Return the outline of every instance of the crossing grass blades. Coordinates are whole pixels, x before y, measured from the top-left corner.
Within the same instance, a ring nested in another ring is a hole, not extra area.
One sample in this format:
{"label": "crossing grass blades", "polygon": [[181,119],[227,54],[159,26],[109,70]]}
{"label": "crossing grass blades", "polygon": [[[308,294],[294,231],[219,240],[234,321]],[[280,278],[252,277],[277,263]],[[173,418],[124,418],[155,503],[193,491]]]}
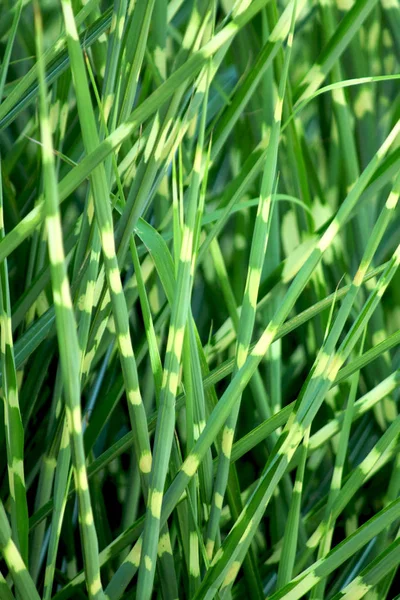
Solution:
{"label": "crossing grass blades", "polygon": [[2,2],[0,24],[0,321],[1,325],[0,420],[0,600],[240,599],[391,600],[399,591],[400,537],[400,274],[400,84],[400,5],[392,0],[146,0],[75,0]]}

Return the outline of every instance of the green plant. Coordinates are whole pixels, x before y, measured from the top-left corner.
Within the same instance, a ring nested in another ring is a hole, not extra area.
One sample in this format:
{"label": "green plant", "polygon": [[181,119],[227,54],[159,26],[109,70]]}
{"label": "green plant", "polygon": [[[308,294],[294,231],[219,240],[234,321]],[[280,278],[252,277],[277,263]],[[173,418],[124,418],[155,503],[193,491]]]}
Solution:
{"label": "green plant", "polygon": [[398,386],[400,380],[399,239],[400,150],[399,36],[400,6],[388,0],[312,3],[308,0],[188,0],[23,2],[3,1],[0,26],[0,190],[1,444],[4,458],[0,482],[0,600],[152,598],[252,598],[381,600],[393,597],[400,556],[400,486]]}

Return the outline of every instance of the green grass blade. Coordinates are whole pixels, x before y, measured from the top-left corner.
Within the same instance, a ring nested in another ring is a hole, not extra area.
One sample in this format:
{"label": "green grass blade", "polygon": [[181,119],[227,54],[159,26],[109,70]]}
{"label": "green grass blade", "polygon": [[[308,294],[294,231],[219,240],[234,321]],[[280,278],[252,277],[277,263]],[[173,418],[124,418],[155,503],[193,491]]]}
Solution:
{"label": "green grass blade", "polygon": [[79,350],[74,313],[72,307],[70,290],[66,271],[59,212],[56,178],[55,176],[51,134],[49,126],[44,67],[42,60],[42,51],[41,20],[38,8],[36,8],[35,17],[37,32],[37,48],[40,84],[42,156],[45,177],[44,181],[46,212],[46,220],[52,277],[52,283],[55,306],[57,331],[59,338],[59,348],[66,400],[66,410],[74,463],[74,475],[78,492],[80,517],[85,557],[85,565],[89,596],[94,599],[102,598],[103,594],[97,555],[98,551],[97,535],[95,530],[86,470],[83,444],[80,393],[79,366],[78,362]]}

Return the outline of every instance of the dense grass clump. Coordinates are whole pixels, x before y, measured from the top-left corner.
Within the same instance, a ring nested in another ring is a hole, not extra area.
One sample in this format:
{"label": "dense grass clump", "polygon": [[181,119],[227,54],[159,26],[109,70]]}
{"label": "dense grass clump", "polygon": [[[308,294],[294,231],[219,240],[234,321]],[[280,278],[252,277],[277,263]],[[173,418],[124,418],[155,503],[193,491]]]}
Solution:
{"label": "dense grass clump", "polygon": [[398,272],[400,257],[400,4],[395,0],[49,0],[2,0],[0,7],[0,319],[1,326],[0,417],[0,600],[233,599],[392,600],[399,591],[400,535],[400,278]]}

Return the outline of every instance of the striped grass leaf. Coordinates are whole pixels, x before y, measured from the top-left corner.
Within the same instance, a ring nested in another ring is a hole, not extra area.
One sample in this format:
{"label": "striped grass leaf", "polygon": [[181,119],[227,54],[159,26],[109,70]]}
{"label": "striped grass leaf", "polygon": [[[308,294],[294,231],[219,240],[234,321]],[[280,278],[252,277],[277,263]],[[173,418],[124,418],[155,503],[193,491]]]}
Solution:
{"label": "striped grass leaf", "polygon": [[[127,398],[133,427],[136,433],[136,455],[139,463],[143,481],[146,482],[150,468],[151,455],[146,426],[140,427],[141,423],[146,423],[145,415],[138,382],[137,369],[130,336],[128,315],[115,251],[112,217],[107,194],[107,183],[104,169],[101,165],[93,173],[92,180],[95,208],[96,223],[99,228],[107,280],[113,307],[113,313],[122,368],[124,375]],[[86,125],[82,132],[89,151],[95,147],[98,136],[87,84],[81,83],[87,81],[82,54],[79,46],[72,8],[68,1],[62,4],[67,35],[67,39],[79,109]]]}
{"label": "striped grass leaf", "polygon": [[0,504],[0,522],[1,526],[0,543],[1,552],[16,586],[17,590],[21,597],[31,600],[39,600],[40,597],[23,560],[11,536],[11,530],[6,513],[2,502]]}
{"label": "striped grass leaf", "polygon": [[[7,126],[18,114],[23,107],[39,94],[38,75],[38,67],[36,63],[29,72],[8,95],[6,100],[2,104],[0,111],[1,128]],[[64,33],[58,39],[55,44],[46,51],[44,55],[44,60],[47,73],[47,84],[60,74],[60,68],[64,62],[64,68],[68,65],[68,59],[65,51],[66,41],[66,37]],[[81,26],[85,20],[95,8],[99,0],[89,0],[77,16],[77,27]],[[111,19],[111,10],[108,10],[97,25],[98,26],[93,28],[94,32],[93,41],[99,37],[108,27]],[[85,32],[84,38],[86,41],[91,38]]]}
{"label": "striped grass leaf", "polygon": [[[292,494],[288,519],[285,528],[285,532],[283,539],[281,558],[278,571],[277,584],[278,589],[290,581],[293,574],[293,570],[298,542],[297,532],[299,528],[299,523],[301,507],[301,501],[307,456],[310,446],[310,426],[305,431],[304,438],[299,450],[299,463],[297,468],[295,484]],[[331,326],[336,297],[334,296],[328,319],[327,327],[325,332],[324,343],[328,335],[328,332]]]}
{"label": "striped grass leaf", "polygon": [[[265,253],[268,241],[271,221],[270,214],[273,188],[275,179],[283,104],[292,46],[297,3],[294,2],[291,15],[289,35],[285,59],[285,65],[279,86],[277,104],[274,115],[268,147],[266,155],[261,190],[251,248],[245,288],[238,326],[235,366],[233,373],[233,377],[243,365],[247,357],[255,320],[258,292]],[[222,445],[214,490],[214,500],[211,510],[207,536],[207,546],[209,558],[213,557],[213,548],[221,509],[227,482],[231,451],[236,424],[240,408],[240,399],[239,397],[225,425],[222,436]]]}
{"label": "striped grass leaf", "polygon": [[[332,541],[334,526],[331,515],[331,508],[338,494],[342,484],[342,479],[347,448],[350,435],[350,429],[353,418],[355,401],[359,380],[359,371],[351,377],[350,384],[349,397],[342,428],[340,435],[334,470],[326,510],[326,515],[325,519],[328,524],[327,529],[320,544],[318,554],[318,558],[320,558],[329,552]],[[316,598],[323,597],[325,590],[326,580],[322,580],[318,585],[314,587],[312,595]],[[361,345],[361,351],[364,340],[362,338]]]}
{"label": "striped grass leaf", "polygon": [[[287,309],[285,304],[291,305],[305,284],[302,279],[306,280],[310,277],[312,270],[319,260],[322,252],[334,237],[340,227],[340,222],[351,208],[351,204],[356,201],[359,193],[357,187],[362,184],[362,175],[345,200],[338,212],[335,219],[322,237],[317,247],[317,252],[313,252],[294,281],[285,299],[270,323],[220,401],[193,450],[187,458],[169,490],[170,495],[165,495],[165,514],[169,513],[174,496],[180,496],[179,489],[184,489],[186,483],[195,472],[204,452],[209,444],[207,440],[211,427],[219,431],[221,418],[229,413],[231,407],[240,393],[244,388],[258,364],[272,342],[276,330],[282,322]],[[292,454],[301,440],[303,432],[301,428],[293,427],[290,434],[283,434],[282,443],[292,448],[286,457],[285,451],[280,448],[275,455],[278,459],[274,466],[274,456],[269,461],[271,471],[266,470],[263,480],[260,480],[259,491],[253,494],[251,505],[246,510],[246,519],[239,520],[231,535],[224,543],[229,549],[229,553],[222,551],[215,557],[214,561],[203,582],[203,590],[213,573],[214,581],[222,582],[229,567],[235,561],[235,556],[240,550],[239,541],[242,537],[250,520],[252,528],[258,523],[264,511],[265,499],[270,499],[273,487],[283,474],[286,465]],[[397,267],[397,259],[395,254],[392,264],[389,268],[388,275]],[[366,177],[369,169],[375,167],[373,159],[364,173]],[[391,133],[395,136],[397,132],[397,125]],[[257,516],[253,520],[251,516],[253,510]],[[296,437],[293,447],[290,441]],[[386,286],[386,277],[383,281],[383,286]],[[287,429],[292,425],[289,419]],[[388,138],[386,142],[390,143],[392,139]],[[245,536],[241,543],[245,542]]]}
{"label": "striped grass leaf", "polygon": [[[44,33],[30,24],[41,17],[36,5],[23,1],[4,7],[0,27],[4,60],[0,69],[0,128],[3,232],[0,241],[1,296],[11,350],[0,373],[1,396],[7,399],[11,371],[18,396],[18,419],[12,426],[7,410],[1,411],[0,444],[9,463],[14,448],[23,458],[24,487],[22,501],[14,503],[6,460],[0,478],[2,522],[0,596],[6,598],[145,597],[233,598],[362,597],[378,600],[394,596],[398,569],[399,419],[398,211],[399,121],[397,6],[368,0],[336,5],[267,1],[155,0],[149,3],[117,0],[100,5],[91,0],[82,8],[63,0],[62,9],[43,3]],[[140,391],[141,405],[136,415],[125,398],[131,386]],[[188,223],[192,234],[188,264],[181,261]],[[290,50],[286,41],[295,14],[296,42]],[[20,526],[27,542],[25,556],[15,532]],[[256,286],[245,285],[251,268],[257,270]],[[230,424],[229,459],[225,460],[227,419]],[[260,227],[259,200],[269,214]],[[150,446],[156,432],[155,459],[152,470]],[[139,469],[145,449],[147,474]],[[71,425],[71,405],[75,412],[76,431]],[[152,501],[153,476],[158,496]],[[48,231],[49,213],[56,225]]]}
{"label": "striped grass leaf", "polygon": [[[228,399],[223,403],[223,397],[220,401],[194,448],[185,461],[175,480],[165,496],[164,507],[161,516],[161,523],[164,523],[165,515],[169,515],[174,505],[184,489],[187,482],[196,470],[203,454],[209,445],[210,431],[218,431],[229,411],[230,405],[241,391],[247,382],[250,374],[256,367],[273,338],[271,331],[272,321],[250,355],[240,373],[242,378],[246,368],[247,374],[245,380],[239,381],[237,385],[231,384],[223,396]],[[363,180],[368,179],[371,172],[376,168],[379,158],[374,158],[366,171],[351,191],[338,213],[335,220],[322,237],[318,247],[325,249],[324,242],[337,233],[341,222],[350,211],[365,184]],[[309,278],[310,267],[320,256],[319,248],[317,253],[313,253],[300,274]],[[380,151],[378,157],[383,153],[396,135],[398,126],[396,126]],[[242,524],[235,528],[235,534],[231,542],[236,546],[237,542],[235,538],[242,535],[244,531]],[[388,268],[388,277],[392,273],[397,264],[395,255],[392,263]],[[254,506],[260,506],[257,494],[253,498]],[[302,278],[298,276],[293,285],[295,290]],[[280,314],[285,310],[284,303],[276,316],[282,318]],[[271,489],[268,484],[269,478],[265,479],[266,490]],[[385,276],[382,282],[385,287],[387,280]],[[229,554],[231,562],[234,555]],[[269,481],[272,487],[274,479]],[[225,561],[219,559],[216,563]],[[376,303],[377,294],[374,295]],[[212,573],[211,569],[208,574]]]}
{"label": "striped grass leaf", "polygon": [[[0,271],[1,351],[2,393],[4,401],[5,430],[10,496],[11,494],[11,519],[13,538],[25,563],[28,564],[28,539],[27,534],[28,512],[23,464],[24,446],[24,435],[18,397],[18,385],[14,351],[11,318],[11,309],[7,261],[3,261],[0,266]],[[2,97],[12,49],[16,34],[22,8],[22,2],[18,2],[15,12],[0,73],[0,98]],[[3,180],[0,172],[0,240],[5,238],[3,210]]]}
{"label": "striped grass leaf", "polygon": [[[4,414],[9,486],[11,501],[11,521],[13,538],[25,564],[28,564],[28,510],[24,470],[24,433],[20,410],[17,375],[12,334],[10,296],[8,282],[8,272],[7,261],[3,261],[0,267],[1,354],[2,388],[2,394],[4,401]],[[4,238],[3,206],[2,183],[0,175],[0,238]]]}
{"label": "striped grass leaf", "polygon": [[[0,258],[6,257],[20,244],[23,239],[26,239],[44,219],[44,211],[42,202],[39,202],[37,206],[10,232],[7,235],[4,241],[0,243]],[[80,183],[85,180],[93,168],[98,162],[96,158],[94,165],[85,164],[85,159],[78,165],[59,183],[59,192],[60,202],[64,201]],[[296,106],[294,111],[287,121],[282,127],[282,131],[299,111],[303,109],[310,100],[322,94],[337,88],[355,85],[359,85],[365,82],[382,81],[396,79],[399,75],[388,75],[388,76],[360,78],[328,85],[313,93],[310,97],[303,100]],[[236,185],[232,188],[237,192],[232,200],[231,206],[235,205],[236,199],[240,197],[241,191]],[[261,167],[264,156],[260,156],[257,164],[259,170]],[[222,228],[224,221],[221,214],[219,225],[219,230]],[[263,146],[262,142],[259,149],[257,146],[255,156],[259,155],[259,151]],[[230,211],[226,208],[224,214],[224,218],[226,219]],[[205,252],[207,246],[203,246],[201,252]],[[218,230],[214,230],[214,236]],[[252,177],[257,173],[254,171]],[[108,154],[106,152],[104,159]]]}
{"label": "striped grass leaf", "polygon": [[364,0],[354,4],[345,16],[326,44],[315,64],[298,87],[296,95],[297,101],[302,100],[318,88],[332,68],[335,63],[351,40],[360,26],[374,7],[376,0]]}
{"label": "striped grass leaf", "polygon": [[44,173],[45,206],[53,291],[55,306],[57,332],[59,337],[60,357],[66,401],[66,411],[74,464],[74,475],[78,492],[80,517],[85,558],[85,566],[89,596],[95,599],[103,597],[98,560],[98,543],[94,524],[89,490],[88,485],[83,444],[80,396],[79,366],[78,362],[79,350],[75,321],[65,263],[59,212],[51,133],[49,126],[44,66],[42,60],[42,29],[40,13],[36,4],[35,16],[40,92],[42,154]]}
{"label": "striped grass leaf", "polygon": [[[232,452],[232,461],[235,461],[248,452],[274,431],[284,424],[294,407],[294,402],[268,419],[235,443]],[[399,374],[397,370],[355,403],[354,420],[358,419],[369,410],[378,402],[397,387]],[[312,436],[310,442],[310,452],[324,444],[325,440],[332,438],[339,431],[346,412],[342,411],[333,419]],[[118,442],[101,456],[93,462],[88,471],[89,477],[91,473],[101,468],[116,455],[130,447],[133,443],[132,433],[128,433]],[[41,509],[30,518],[32,528],[51,512],[51,502],[46,505],[46,510]],[[345,367],[340,371],[333,385],[346,379],[361,367],[358,361],[350,371]],[[155,417],[149,419],[149,431],[154,431],[155,425]],[[176,403],[179,408],[183,407],[184,396],[180,395]],[[207,379],[204,379],[204,385],[207,386]],[[347,372],[341,376],[342,370]],[[73,490],[69,492],[72,496]]]}
{"label": "striped grass leaf", "polygon": [[340,592],[332,597],[336,600],[344,598],[348,600],[352,599],[357,600],[364,597],[369,590],[373,589],[389,571],[398,565],[399,557],[399,540],[398,538],[389,545],[387,549],[383,552],[373,561],[350,583]]}
{"label": "striped grass leaf", "polygon": [[384,509],[374,517],[368,521],[355,532],[345,540],[339,544],[328,554],[326,558],[316,562],[295,578],[283,588],[271,596],[271,600],[276,600],[285,597],[291,600],[295,600],[299,598],[333,570],[356,552],[358,548],[362,547],[373,537],[397,518],[398,501],[396,501]]}
{"label": "striped grass leaf", "polygon": [[[188,77],[196,75],[207,61],[211,57],[226,43],[233,38],[262,7],[266,0],[257,0],[248,7],[220,31],[201,49],[194,53],[191,58],[174,72],[152,95],[152,100],[148,100],[133,111],[126,122],[122,124],[84,158],[75,169],[65,177],[64,182],[60,182],[59,196],[61,200],[68,196],[96,167],[149,117],[173,94],[177,86]],[[7,251],[11,251],[12,244],[29,234],[43,220],[44,212],[43,206],[41,202],[29,215],[29,219],[14,229],[13,234],[15,241],[11,243]]]}
{"label": "striped grass leaf", "polygon": [[198,198],[200,187],[200,171],[203,154],[204,135],[207,101],[208,83],[205,79],[204,98],[204,104],[200,127],[200,134],[194,162],[191,182],[188,194],[188,204],[182,239],[177,276],[176,287],[172,308],[160,400],[160,410],[155,434],[154,449],[154,463],[152,467],[148,506],[149,510],[146,515],[138,583],[138,592],[143,598],[150,597],[155,565],[159,531],[161,507],[170,451],[172,445],[174,414],[173,405],[176,397],[184,334],[189,306],[192,260],[194,232],[196,221]]}
{"label": "striped grass leaf", "polygon": [[[145,328],[147,341],[149,350],[149,357],[153,375],[156,400],[156,405],[158,405],[162,387],[162,366],[158,348],[157,340],[146,291],[134,237],[132,235],[129,244],[133,264],[135,271],[138,291]],[[164,527],[161,533],[160,540],[158,547],[158,553],[160,557],[159,572],[163,593],[167,597],[175,598],[177,594],[177,584],[174,565],[172,557],[172,550],[169,531],[167,527]],[[119,190],[120,198],[125,206],[126,201],[124,196],[122,184],[119,176],[115,158],[111,157]],[[105,132],[108,136],[109,131],[106,122],[106,115],[103,109],[100,98],[97,93],[97,98]],[[111,597],[114,593],[111,584],[106,591]],[[89,67],[93,87],[96,91],[96,85]],[[116,585],[120,586],[119,581]]]}

